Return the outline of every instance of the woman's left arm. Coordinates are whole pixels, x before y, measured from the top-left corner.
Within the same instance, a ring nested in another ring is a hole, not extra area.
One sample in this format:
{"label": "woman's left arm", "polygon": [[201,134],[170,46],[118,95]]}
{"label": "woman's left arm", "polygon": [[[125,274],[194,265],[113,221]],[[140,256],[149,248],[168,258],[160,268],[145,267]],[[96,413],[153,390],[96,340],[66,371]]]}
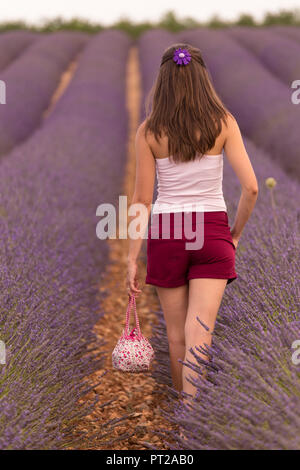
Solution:
{"label": "woman's left arm", "polygon": [[[133,204],[137,204],[141,205],[136,207],[135,215],[129,215],[129,224],[128,228],[129,240],[129,249],[127,259],[127,288],[131,295],[137,296],[140,292],[137,273],[137,263],[143,240],[143,236],[147,228],[152,205],[155,176],[155,159],[145,137],[144,131],[145,127],[145,121],[138,127],[135,139],[136,163],[136,174],[134,194],[130,204],[130,210],[134,210]],[[133,222],[137,214],[139,219]]]}

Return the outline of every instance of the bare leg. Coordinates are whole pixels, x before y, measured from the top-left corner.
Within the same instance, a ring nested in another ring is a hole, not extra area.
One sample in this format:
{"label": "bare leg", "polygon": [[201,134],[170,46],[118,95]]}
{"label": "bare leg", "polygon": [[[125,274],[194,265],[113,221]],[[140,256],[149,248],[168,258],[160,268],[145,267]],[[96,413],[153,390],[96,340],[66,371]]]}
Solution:
{"label": "bare leg", "polygon": [[185,337],[184,328],[186,319],[188,302],[188,284],[174,288],[156,287],[157,292],[164,315],[166,323],[167,334],[169,346],[172,379],[174,388],[180,392],[182,389],[182,364],[177,360],[179,359],[183,360],[185,353]]}
{"label": "bare leg", "polygon": [[[211,346],[212,335],[215,325],[217,315],[225,289],[227,283],[227,279],[206,279],[191,279],[189,282],[189,295],[187,316],[185,326],[185,337],[186,351],[184,361],[188,360],[197,364],[196,360],[189,350],[192,347],[197,354],[204,359],[208,359],[206,355],[202,354],[195,350],[195,346],[200,347],[206,345]],[[191,383],[186,380],[186,376],[197,377],[197,374],[187,366],[183,366],[183,391],[193,396],[196,394],[196,389]],[[209,328],[209,332],[200,324],[196,318],[197,316]]]}

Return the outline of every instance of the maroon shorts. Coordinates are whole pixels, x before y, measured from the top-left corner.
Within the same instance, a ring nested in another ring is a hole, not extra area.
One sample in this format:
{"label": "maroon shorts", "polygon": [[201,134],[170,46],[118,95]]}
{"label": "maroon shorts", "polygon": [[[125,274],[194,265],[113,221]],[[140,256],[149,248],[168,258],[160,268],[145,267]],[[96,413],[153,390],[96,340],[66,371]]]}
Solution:
{"label": "maroon shorts", "polygon": [[[148,226],[147,253],[147,273],[145,283],[165,287],[175,287],[186,284],[190,279],[199,278],[227,279],[227,285],[238,277],[235,271],[235,248],[230,231],[227,214],[225,211],[205,212],[196,221],[196,212],[179,213],[171,212],[169,220],[165,218],[165,214],[153,214]],[[164,220],[164,230],[162,230],[162,220]],[[188,250],[186,243],[191,244]],[[197,239],[197,244],[191,245]],[[194,237],[191,236],[194,231]]]}

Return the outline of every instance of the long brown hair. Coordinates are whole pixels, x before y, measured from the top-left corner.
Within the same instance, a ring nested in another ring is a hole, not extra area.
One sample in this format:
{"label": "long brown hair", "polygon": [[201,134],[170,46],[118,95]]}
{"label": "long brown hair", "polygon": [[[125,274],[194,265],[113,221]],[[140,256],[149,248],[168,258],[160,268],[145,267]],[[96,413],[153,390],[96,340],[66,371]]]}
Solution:
{"label": "long brown hair", "polygon": [[[164,133],[168,138],[168,152],[174,162],[195,160],[197,153],[202,155],[215,146],[215,141],[222,129],[222,119],[226,125],[228,111],[216,93],[199,49],[185,43],[178,43],[172,45],[165,50],[162,57],[159,71],[156,79],[146,99],[146,113],[145,136],[148,131],[152,132],[156,140]],[[188,65],[178,65],[172,60],[176,48],[187,49],[192,57]],[[195,135],[195,130],[200,131],[200,140]]]}

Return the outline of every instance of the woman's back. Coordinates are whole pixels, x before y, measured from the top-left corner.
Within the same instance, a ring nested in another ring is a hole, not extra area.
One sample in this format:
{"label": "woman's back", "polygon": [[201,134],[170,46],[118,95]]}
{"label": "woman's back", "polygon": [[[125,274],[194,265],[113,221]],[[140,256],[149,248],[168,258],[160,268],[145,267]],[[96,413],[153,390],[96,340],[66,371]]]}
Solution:
{"label": "woman's back", "polygon": [[[157,141],[151,132],[148,132],[147,137],[147,141],[151,149],[155,159],[164,158],[168,156],[168,136],[164,135]],[[205,153],[208,155],[217,155],[221,154],[223,149],[226,138],[226,128],[223,123],[221,132],[216,139],[214,147]],[[200,133],[196,133],[196,136],[199,140],[200,136]]]}
{"label": "woman's back", "polygon": [[158,195],[153,207],[153,213],[165,212],[194,211],[202,211],[206,212],[217,211],[226,211],[226,205],[224,200],[222,188],[223,170],[223,156],[222,151],[225,140],[225,128],[222,131],[216,140],[214,147],[207,153],[201,157],[198,153],[196,159],[186,162],[174,163],[168,155],[168,139],[164,136],[157,142],[150,133],[148,139],[148,143],[155,158],[157,179],[158,183]]}

